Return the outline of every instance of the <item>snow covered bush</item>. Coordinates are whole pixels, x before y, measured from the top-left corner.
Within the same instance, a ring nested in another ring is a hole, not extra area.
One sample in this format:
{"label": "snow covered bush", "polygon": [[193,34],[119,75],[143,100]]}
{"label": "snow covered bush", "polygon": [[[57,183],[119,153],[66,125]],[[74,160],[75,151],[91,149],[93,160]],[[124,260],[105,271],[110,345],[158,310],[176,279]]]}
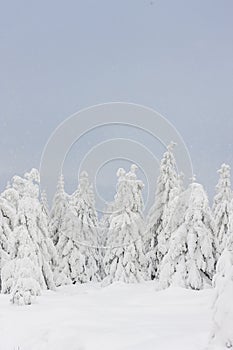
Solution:
{"label": "snow covered bush", "polygon": [[160,166],[160,172],[157,183],[155,198],[155,202],[150,211],[147,220],[146,248],[150,273],[152,279],[158,276],[158,269],[164,256],[167,252],[169,244],[170,235],[170,231],[166,229],[167,226],[171,218],[172,208],[171,208],[173,200],[181,191],[180,179],[177,174],[176,168],[176,164],[173,152],[175,143],[171,143],[167,148],[167,150],[164,154]]}
{"label": "snow covered bush", "polygon": [[71,197],[68,208],[61,224],[61,229],[57,246],[59,258],[59,265],[56,272],[56,284],[58,285],[74,283],[78,282],[82,283],[99,280],[99,270],[98,239],[98,221],[95,206],[94,195],[92,187],[90,186],[87,173],[83,172],[80,176],[78,189]]}
{"label": "snow covered bush", "polygon": [[219,349],[226,349],[233,348],[233,304],[232,300],[233,292],[233,253],[232,244],[230,244],[223,252],[217,264],[216,275],[215,275],[213,283],[215,287],[215,294],[213,319],[213,323],[210,342],[209,347],[210,350]]}
{"label": "snow covered bush", "polygon": [[229,165],[223,164],[218,171],[219,175],[219,179],[218,183],[216,187],[216,194],[214,198],[213,207],[213,213],[215,221],[216,227],[216,245],[218,257],[219,257],[226,246],[228,236],[230,233],[229,225],[230,215],[232,209],[231,206],[232,194],[230,178],[230,169]]}
{"label": "snow covered bush", "polygon": [[142,281],[147,277],[145,271],[145,254],[143,250],[142,240],[145,228],[144,226],[142,190],[144,185],[141,181],[137,180],[135,172],[137,167],[133,164],[129,173],[126,173],[124,169],[119,169],[117,174],[118,178],[117,191],[114,202],[113,211],[109,218],[109,230],[106,245],[106,250],[104,258],[104,265],[106,277],[103,282],[103,285],[107,285],[116,281],[120,281],[128,283]]}
{"label": "snow covered bush", "polygon": [[210,284],[215,270],[215,257],[214,234],[214,224],[206,193],[201,185],[193,182],[186,191],[181,194],[171,221],[171,235],[170,246],[162,262],[160,267],[159,284],[160,288],[166,288],[171,285],[181,286],[186,288],[201,289]]}

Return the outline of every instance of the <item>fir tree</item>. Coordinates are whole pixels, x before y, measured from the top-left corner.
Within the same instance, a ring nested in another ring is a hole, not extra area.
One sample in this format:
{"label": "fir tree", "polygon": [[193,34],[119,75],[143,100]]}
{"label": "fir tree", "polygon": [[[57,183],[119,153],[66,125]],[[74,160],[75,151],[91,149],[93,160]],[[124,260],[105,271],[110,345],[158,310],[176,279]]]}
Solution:
{"label": "fir tree", "polygon": [[229,223],[230,219],[231,205],[232,195],[230,177],[230,169],[229,165],[223,164],[218,171],[219,175],[219,179],[218,183],[216,187],[216,194],[214,198],[213,207],[213,213],[215,221],[216,227],[216,240],[217,254],[219,257],[226,246],[226,242],[229,234],[230,234]]}
{"label": "fir tree", "polygon": [[155,202],[150,211],[147,220],[147,237],[146,248],[150,273],[152,280],[159,275],[159,267],[163,258],[168,251],[170,235],[170,231],[166,229],[170,219],[172,202],[179,193],[181,189],[182,178],[178,178],[176,168],[176,164],[173,152],[175,143],[171,143],[167,148],[167,150],[164,154],[160,166],[160,173],[157,182]]}
{"label": "fir tree", "polygon": [[125,169],[119,169],[117,174],[118,178],[117,191],[114,203],[114,209],[109,219],[109,231],[107,241],[107,247],[104,259],[105,272],[106,276],[102,284],[106,285],[118,281],[126,282],[127,283],[143,281],[146,277],[145,270],[145,256],[142,245],[142,241],[144,232],[143,207],[142,193],[143,183],[137,179],[135,172],[136,170],[136,166],[132,164],[130,172],[126,174]]}
{"label": "fir tree", "polygon": [[99,280],[99,266],[98,243],[98,221],[95,208],[94,195],[92,188],[89,183],[87,172],[83,172],[80,176],[78,189],[71,197],[68,210],[63,220],[61,228],[61,234],[57,246],[59,257],[59,266],[57,272],[57,277],[56,281],[57,285],[74,283],[78,282],[82,283]]}
{"label": "fir tree", "polygon": [[[0,199],[0,271],[1,271],[6,262],[9,261],[10,257],[9,258],[8,250],[9,238],[14,228],[14,226],[16,211],[15,203],[18,199],[18,196],[16,191],[10,188],[8,188],[1,194]],[[1,287],[1,282],[0,285]]]}
{"label": "fir tree", "polygon": [[233,287],[233,246],[231,241],[224,250],[221,255],[218,261],[216,270],[216,274],[213,282],[215,289],[215,297],[213,309],[213,322],[209,347],[208,349],[214,350],[215,349],[226,349],[233,348],[233,330],[232,326],[233,322],[233,307],[232,303]]}
{"label": "fir tree", "polygon": [[170,247],[161,264],[160,270],[159,283],[160,288],[165,288],[171,285],[178,285],[186,288],[201,289],[210,284],[214,273],[215,263],[214,224],[206,193],[201,185],[193,182],[186,191],[181,194],[173,216],[171,234]]}
{"label": "fir tree", "polygon": [[41,202],[42,210],[47,217],[49,218],[49,207],[47,197],[46,191],[44,189],[41,193]]}
{"label": "fir tree", "polygon": [[[14,257],[9,266],[7,267],[9,268],[7,272],[11,275],[11,279],[5,279],[9,285],[4,286],[5,292],[8,287],[10,292],[12,290],[12,298],[11,300],[13,304],[24,305],[30,305],[34,301],[35,297],[41,294],[41,288],[44,284],[43,277],[37,263],[37,255],[35,250],[34,250],[29,238],[28,233],[24,226],[22,225],[15,231],[15,235],[14,246],[10,247],[12,248],[11,253]],[[13,254],[14,249],[14,256]]]}
{"label": "fir tree", "polygon": [[[41,289],[53,289],[55,288],[51,266],[56,259],[56,251],[48,235],[47,221],[41,207],[39,200],[39,174],[37,170],[33,169],[30,173],[25,174],[24,178],[17,176],[13,177],[12,186],[13,191],[17,193],[16,211],[14,228],[9,238],[8,250],[11,260],[5,264],[2,273],[2,292],[9,293],[16,289],[17,283],[22,283],[18,281],[19,276],[35,279],[35,286],[37,282]],[[27,261],[31,260],[28,271],[31,271],[31,276],[28,275],[23,272],[23,262]],[[32,295],[37,288],[32,289]],[[27,250],[32,253],[27,254]],[[27,301],[30,297],[25,297]],[[36,269],[37,273],[34,273]]]}
{"label": "fir tree", "polygon": [[68,196],[65,192],[64,187],[64,178],[62,174],[61,175],[58,181],[57,188],[53,201],[50,217],[49,225],[49,229],[51,236],[52,239],[55,245],[58,243],[59,237],[61,232],[61,228],[63,224],[63,221],[66,215],[66,213],[68,206]]}
{"label": "fir tree", "polygon": [[114,210],[114,202],[109,202],[111,203],[108,203],[102,217],[101,218],[99,224],[99,241],[98,239],[99,247],[100,267],[99,266],[100,272],[100,277],[102,281],[106,276],[105,273],[104,261],[104,257],[107,249],[108,249],[107,244],[109,235],[110,223],[110,219],[111,215]]}

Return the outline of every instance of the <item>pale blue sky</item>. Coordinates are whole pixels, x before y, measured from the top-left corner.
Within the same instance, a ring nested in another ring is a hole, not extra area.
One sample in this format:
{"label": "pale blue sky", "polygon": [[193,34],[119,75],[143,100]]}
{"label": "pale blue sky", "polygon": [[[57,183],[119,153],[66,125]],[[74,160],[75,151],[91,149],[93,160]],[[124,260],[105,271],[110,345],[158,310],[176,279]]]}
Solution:
{"label": "pale blue sky", "polygon": [[[216,170],[222,162],[227,162],[233,167],[233,8],[233,0],[137,0],[59,1],[9,1],[1,2],[0,21],[0,98],[1,105],[0,116],[1,120],[0,137],[0,189],[4,189],[7,179],[16,173],[21,174],[33,166],[38,167],[42,150],[50,134],[56,126],[71,114],[82,108],[99,103],[113,101],[127,101],[145,105],[154,108],[174,124],[183,137],[189,149],[198,181],[202,182],[211,195],[217,180]],[[73,189],[74,174],[67,182],[68,191]],[[110,176],[106,184],[110,186],[115,182]]]}

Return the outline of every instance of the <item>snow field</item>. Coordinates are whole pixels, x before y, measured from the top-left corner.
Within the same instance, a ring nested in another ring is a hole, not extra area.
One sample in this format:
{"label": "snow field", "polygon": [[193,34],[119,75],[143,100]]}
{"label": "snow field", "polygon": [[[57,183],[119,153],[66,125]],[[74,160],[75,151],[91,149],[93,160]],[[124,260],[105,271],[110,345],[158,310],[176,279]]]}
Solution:
{"label": "snow field", "polygon": [[188,290],[180,288],[171,288],[161,291],[155,291],[155,282],[148,282],[140,284],[131,284],[115,283],[102,289],[100,284],[90,284],[60,287],[55,292],[49,291],[43,292],[42,296],[38,298],[36,303],[29,306],[14,306],[9,303],[9,296],[0,295],[0,306],[1,310],[0,325],[1,350],[140,350],[144,349],[149,350],[198,350],[205,349],[208,342],[209,332],[211,328],[211,306],[213,298],[213,289],[198,291]]}

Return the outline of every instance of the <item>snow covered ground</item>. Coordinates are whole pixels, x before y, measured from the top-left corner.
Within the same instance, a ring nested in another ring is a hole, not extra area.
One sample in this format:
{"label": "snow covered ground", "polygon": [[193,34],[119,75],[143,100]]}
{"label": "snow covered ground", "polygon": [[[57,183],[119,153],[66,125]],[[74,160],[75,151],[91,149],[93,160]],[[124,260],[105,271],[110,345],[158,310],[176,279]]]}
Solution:
{"label": "snow covered ground", "polygon": [[98,285],[81,285],[62,287],[58,288],[56,292],[44,292],[43,296],[37,298],[36,303],[31,306],[14,306],[9,303],[9,296],[0,295],[0,350],[156,350],[201,350],[205,349],[208,339],[211,322],[211,305],[213,297],[213,290],[195,291],[178,288],[170,288],[166,290],[157,292],[153,281],[143,284],[124,284],[118,283],[102,288]]}

